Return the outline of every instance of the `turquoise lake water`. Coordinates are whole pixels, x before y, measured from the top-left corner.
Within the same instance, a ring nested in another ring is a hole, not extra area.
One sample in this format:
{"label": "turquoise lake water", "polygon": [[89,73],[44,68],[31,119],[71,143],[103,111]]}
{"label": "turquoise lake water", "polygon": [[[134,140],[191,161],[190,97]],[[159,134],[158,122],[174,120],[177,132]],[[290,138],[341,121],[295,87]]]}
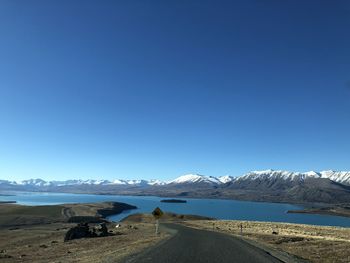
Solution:
{"label": "turquoise lake water", "polygon": [[150,213],[154,208],[158,206],[164,211],[172,212],[182,214],[193,214],[217,218],[227,220],[243,220],[266,221],[295,223],[336,226],[350,227],[350,218],[324,215],[300,214],[291,214],[285,213],[289,210],[303,209],[298,205],[275,203],[251,202],[244,201],[213,199],[185,199],[188,203],[161,203],[160,200],[165,199],[160,197],[142,196],[95,195],[77,194],[49,193],[38,193],[16,192],[14,196],[0,196],[0,201],[5,201],[12,200],[25,205],[48,205],[68,203],[85,203],[111,201],[123,202],[137,206],[138,209],[125,212],[121,214],[109,217],[112,221],[118,221],[130,214],[137,213]]}

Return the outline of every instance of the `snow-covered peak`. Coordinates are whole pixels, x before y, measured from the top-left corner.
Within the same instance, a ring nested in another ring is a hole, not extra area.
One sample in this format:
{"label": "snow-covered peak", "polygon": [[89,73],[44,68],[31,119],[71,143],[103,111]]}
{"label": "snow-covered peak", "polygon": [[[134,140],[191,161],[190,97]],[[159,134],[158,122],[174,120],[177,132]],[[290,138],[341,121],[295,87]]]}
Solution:
{"label": "snow-covered peak", "polygon": [[277,170],[277,171],[270,169],[268,170],[256,171],[252,171],[240,177],[240,179],[248,179],[253,180],[261,178],[267,178],[278,177],[285,178],[285,179],[294,174],[295,173],[293,173],[286,171]]}
{"label": "snow-covered peak", "polygon": [[96,180],[88,179],[90,180],[80,181],[81,184],[98,185],[106,185],[111,183],[110,181],[106,180]]}
{"label": "snow-covered peak", "polygon": [[327,170],[329,171],[324,171],[320,172],[322,178],[327,178],[333,181],[345,184],[349,184],[350,186],[350,172],[346,171],[342,171],[338,172],[337,171]]}
{"label": "snow-covered peak", "polygon": [[230,182],[234,181],[236,178],[229,175],[225,175],[225,176],[218,177],[218,180],[222,183],[224,184]]}
{"label": "snow-covered peak", "polygon": [[325,178],[339,183],[346,184],[350,185],[350,171],[336,171],[330,170],[318,172],[314,171],[304,172],[295,172],[283,171],[267,170],[262,171],[254,171],[242,176],[237,179],[241,180],[270,179],[268,178],[274,179],[278,179],[276,178],[287,180],[304,180],[307,178]]}
{"label": "snow-covered peak", "polygon": [[321,176],[320,173],[313,171],[308,171],[310,172],[305,172],[304,174],[309,177],[319,178]]}
{"label": "snow-covered peak", "polygon": [[[258,175],[269,174],[276,172],[274,169],[269,169],[267,170],[257,170],[249,172],[248,174],[254,174]],[[276,171],[279,172],[280,172],[282,171]]]}
{"label": "snow-covered peak", "polygon": [[128,183],[124,180],[116,179],[112,181],[111,184],[120,185],[125,185]]}
{"label": "snow-covered peak", "polygon": [[148,181],[148,185],[165,185],[166,183],[160,180],[153,179]]}
{"label": "snow-covered peak", "polygon": [[306,179],[311,177],[314,178],[319,178],[320,176],[319,174],[313,171],[307,172],[306,173],[294,172],[278,170],[273,170],[269,170],[257,171],[253,171],[246,174],[238,178],[238,180],[243,180],[270,179],[275,179],[290,180],[290,181],[294,180],[298,180],[302,181]]}
{"label": "snow-covered peak", "polygon": [[28,180],[24,180],[17,183],[17,184],[22,185],[27,185],[40,186],[44,186],[49,185],[49,183],[41,179],[30,179]]}
{"label": "snow-covered peak", "polygon": [[146,185],[148,182],[145,180],[127,180],[128,185]]}
{"label": "snow-covered peak", "polygon": [[178,184],[197,183],[204,183],[215,184],[219,184],[221,183],[219,179],[215,177],[210,176],[206,176],[197,174],[188,174],[179,177],[174,180],[168,182],[167,184]]}

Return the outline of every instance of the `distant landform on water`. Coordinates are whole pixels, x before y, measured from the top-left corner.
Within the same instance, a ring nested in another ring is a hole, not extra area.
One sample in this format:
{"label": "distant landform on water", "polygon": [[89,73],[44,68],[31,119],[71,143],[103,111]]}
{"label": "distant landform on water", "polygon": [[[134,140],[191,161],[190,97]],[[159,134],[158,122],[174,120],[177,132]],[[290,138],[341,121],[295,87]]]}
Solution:
{"label": "distant landform on water", "polygon": [[176,199],[163,199],[165,200],[161,200],[160,202],[171,203],[187,203],[187,201],[186,200]]}
{"label": "distant landform on water", "polygon": [[0,191],[24,191],[47,192],[78,193],[103,194],[126,195],[149,195],[165,197],[194,198],[217,198],[243,200],[272,202],[303,203],[350,204],[350,172],[344,172],[328,171],[316,172],[312,171],[303,173],[295,172],[268,170],[263,171],[254,171],[238,177],[228,176],[217,177],[194,174],[183,175],[173,180],[166,182],[158,180],[82,180],[54,181],[45,181],[41,179],[31,179],[18,182],[7,180],[0,180]]}

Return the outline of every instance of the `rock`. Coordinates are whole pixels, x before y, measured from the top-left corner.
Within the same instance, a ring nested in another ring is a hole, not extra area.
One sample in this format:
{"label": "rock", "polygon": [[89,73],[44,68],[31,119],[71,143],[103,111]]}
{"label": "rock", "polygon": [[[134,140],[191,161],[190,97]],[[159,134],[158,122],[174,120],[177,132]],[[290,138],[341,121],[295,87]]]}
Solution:
{"label": "rock", "polygon": [[107,227],[105,223],[102,223],[101,226],[100,232],[101,230],[101,232],[99,236],[108,236],[108,231]]}
{"label": "rock", "polygon": [[68,231],[65,236],[64,241],[66,242],[70,240],[84,238],[103,237],[111,235],[113,235],[112,233],[108,233],[108,229],[105,222],[104,224],[104,222],[99,225],[99,227],[93,227],[90,229],[89,225],[86,223],[80,223],[76,226],[68,230]]}
{"label": "rock", "polygon": [[78,224],[78,225],[68,230],[65,236],[64,241],[64,242],[76,239],[78,239],[92,236],[92,234],[89,229],[89,227],[87,223],[81,223],[83,224]]}

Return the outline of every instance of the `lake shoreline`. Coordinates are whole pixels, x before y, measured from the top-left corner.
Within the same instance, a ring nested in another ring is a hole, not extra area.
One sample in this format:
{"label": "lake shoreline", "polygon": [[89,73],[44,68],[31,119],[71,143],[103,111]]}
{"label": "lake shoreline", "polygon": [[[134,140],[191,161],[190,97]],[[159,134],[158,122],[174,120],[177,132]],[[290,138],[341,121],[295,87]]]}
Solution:
{"label": "lake shoreline", "polygon": [[287,211],[287,213],[302,214],[316,214],[323,215],[338,216],[343,217],[350,218],[350,207],[346,206],[345,207],[339,206],[333,206],[329,207],[313,208],[301,210],[291,210]]}
{"label": "lake shoreline", "polygon": [[[243,199],[235,198],[236,199],[230,198],[210,196],[204,196],[200,197],[196,196],[185,196],[187,197],[168,195],[163,195],[141,194],[137,194],[111,193],[89,192],[84,192],[84,193],[72,191],[73,192],[59,192],[37,191],[25,191],[25,193],[54,194],[63,194],[86,195],[109,196],[137,197],[146,197],[169,198],[184,198],[192,200],[202,200],[206,199],[215,200],[228,200],[244,202],[270,203],[275,204],[286,204],[300,206],[305,207],[303,208],[323,207],[332,205],[332,203],[312,202],[297,202],[279,201],[275,200],[273,201],[265,200],[249,199],[241,198]],[[17,195],[10,195],[15,196]],[[7,195],[5,196],[11,196]],[[18,191],[13,191],[16,192]]]}
{"label": "lake shoreline", "polygon": [[11,203],[0,203],[0,228],[17,227],[56,223],[74,223],[94,221],[94,222],[103,221],[110,221],[106,218],[111,215],[116,215],[133,209],[137,209],[137,207],[129,204],[118,202],[102,202],[98,203],[84,203],[68,204],[54,205],[32,206],[28,206]]}
{"label": "lake shoreline", "polygon": [[209,199],[199,198],[186,198],[187,203],[183,204],[160,202],[165,197],[151,196],[104,195],[63,193],[31,192],[17,193],[16,198],[10,197],[1,200],[17,200],[19,204],[26,206],[42,206],[55,204],[59,205],[61,204],[82,203],[80,204],[107,202],[121,202],[137,206],[138,210],[126,210],[119,213],[112,212],[106,215],[107,219],[116,222],[120,221],[127,216],[136,213],[148,213],[158,206],[165,212],[171,212],[181,214],[195,214],[215,218],[221,220],[235,220],[268,221],[317,225],[350,227],[350,219],[345,217],[335,216],[337,215],[316,214],[288,213],[288,211],[302,210],[325,207],[325,204],[317,204],[297,205],[288,203],[244,201],[238,200],[213,198]]}

